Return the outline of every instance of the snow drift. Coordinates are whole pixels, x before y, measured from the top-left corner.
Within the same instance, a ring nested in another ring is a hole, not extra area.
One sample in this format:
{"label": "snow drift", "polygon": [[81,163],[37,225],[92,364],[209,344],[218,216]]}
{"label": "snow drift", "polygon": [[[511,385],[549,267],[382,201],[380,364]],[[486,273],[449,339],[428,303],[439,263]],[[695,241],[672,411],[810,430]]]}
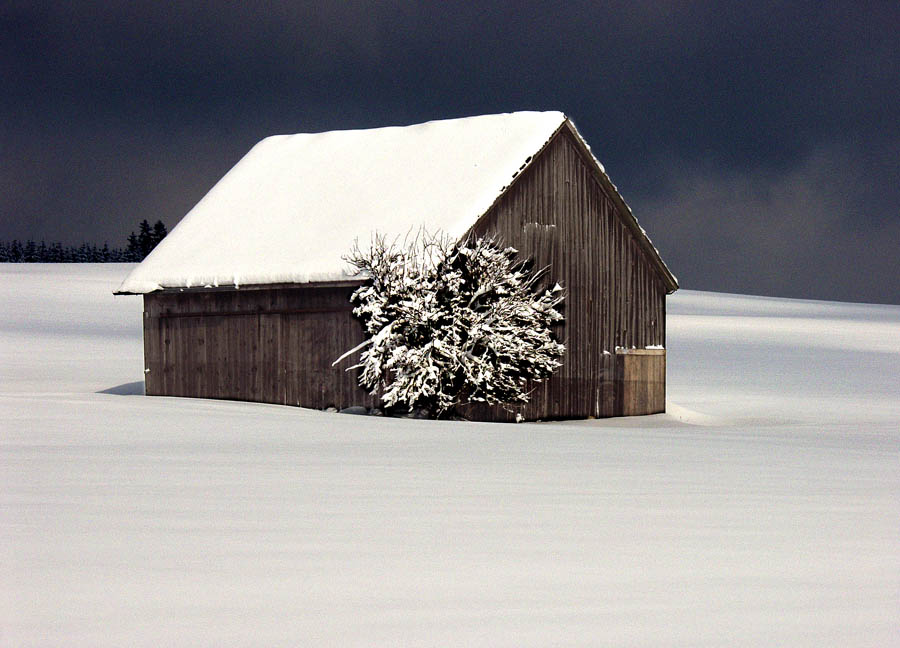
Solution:
{"label": "snow drift", "polygon": [[668,299],[669,414],[628,419],[516,425],[439,422],[356,417],[262,404],[142,397],[140,300],[110,296],[126,266],[0,265],[0,644],[7,646],[131,646],[372,645],[897,646],[900,519],[900,307],[786,300],[682,291]]}

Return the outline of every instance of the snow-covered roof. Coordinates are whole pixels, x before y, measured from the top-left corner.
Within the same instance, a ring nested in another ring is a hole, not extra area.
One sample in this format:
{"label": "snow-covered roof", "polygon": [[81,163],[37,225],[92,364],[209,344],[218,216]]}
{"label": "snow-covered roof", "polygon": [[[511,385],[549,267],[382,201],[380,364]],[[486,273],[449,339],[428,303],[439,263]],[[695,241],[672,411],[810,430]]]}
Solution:
{"label": "snow-covered roof", "polygon": [[391,240],[415,233],[421,228],[460,237],[485,213],[527,163],[567,120],[563,112],[520,112],[435,121],[410,126],[275,136],[260,141],[223,177],[119,287],[118,293],[148,293],[159,289],[337,281],[351,279],[350,268],[342,258],[357,240],[364,247],[376,232]]}
{"label": "snow-covered roof", "polygon": [[565,120],[561,112],[518,112],[429,122],[412,126],[275,136],[260,141],[233,167],[124,281],[117,292],[144,293],[164,288],[330,281],[349,279],[347,264],[342,259],[357,238],[364,245],[376,231],[390,238],[403,236],[422,227],[460,237],[486,211],[530,156],[538,152]]}

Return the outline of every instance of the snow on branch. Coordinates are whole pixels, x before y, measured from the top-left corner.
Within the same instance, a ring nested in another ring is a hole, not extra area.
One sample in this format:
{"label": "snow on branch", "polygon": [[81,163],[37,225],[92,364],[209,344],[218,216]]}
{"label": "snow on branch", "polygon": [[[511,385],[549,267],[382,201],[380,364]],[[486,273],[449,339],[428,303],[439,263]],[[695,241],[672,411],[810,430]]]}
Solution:
{"label": "snow on branch", "polygon": [[363,321],[367,337],[364,343],[342,355],[336,362],[365,347],[360,360],[360,384],[374,394],[380,392],[385,406],[424,410],[434,418],[449,415],[455,406],[469,401],[496,404],[528,402],[527,382],[547,379],[560,365],[565,347],[552,335],[552,326],[564,319],[558,310],[565,293],[558,283],[548,290],[536,287],[546,271],[532,272],[530,263],[517,260],[518,252],[493,238],[473,238],[457,242],[446,235],[421,231],[416,236],[389,243],[377,234],[365,251],[357,243],[344,259],[369,280],[351,295],[355,315]]}

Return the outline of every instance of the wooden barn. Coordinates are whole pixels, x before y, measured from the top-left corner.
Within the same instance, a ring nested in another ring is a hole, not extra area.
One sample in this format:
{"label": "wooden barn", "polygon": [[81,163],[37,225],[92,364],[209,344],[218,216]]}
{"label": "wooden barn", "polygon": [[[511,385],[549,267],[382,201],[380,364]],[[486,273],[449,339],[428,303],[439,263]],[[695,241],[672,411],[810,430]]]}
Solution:
{"label": "wooden barn", "polygon": [[[567,347],[563,365],[549,381],[536,385],[529,403],[513,409],[526,420],[599,417],[657,413],[665,410],[665,300],[679,285],[572,122],[560,112],[523,112],[430,122],[412,126],[269,137],[255,146],[182,220],[162,243],[126,278],[116,294],[142,294],[146,394],[247,400],[316,408],[379,404],[357,385],[355,372],[331,365],[335,359],[364,340],[362,327],[352,314],[348,298],[359,282],[342,258],[357,239],[363,247],[375,233],[400,238],[423,227],[455,236],[494,234],[549,271],[547,277],[562,284],[567,292],[559,335]],[[484,420],[509,420],[516,415],[500,407],[469,407],[468,416]]]}

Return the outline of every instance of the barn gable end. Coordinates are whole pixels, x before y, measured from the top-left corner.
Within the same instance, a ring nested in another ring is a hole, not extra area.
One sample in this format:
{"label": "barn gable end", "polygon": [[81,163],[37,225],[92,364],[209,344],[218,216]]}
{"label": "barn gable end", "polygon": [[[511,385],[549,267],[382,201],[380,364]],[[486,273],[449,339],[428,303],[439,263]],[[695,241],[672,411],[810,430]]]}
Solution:
{"label": "barn gable end", "polygon": [[[616,191],[572,127],[562,127],[509,188],[471,230],[476,235],[497,235],[507,244],[518,249],[521,257],[534,259],[536,268],[547,268],[547,278],[559,282],[566,288],[565,323],[558,329],[568,348],[563,365],[549,381],[535,386],[530,403],[516,408],[476,408],[478,416],[506,420],[519,414],[526,419],[621,416],[628,398],[624,386],[631,375],[647,373],[645,381],[655,383],[632,409],[664,412],[665,297],[674,280]],[[638,360],[620,357],[634,350],[643,350]]]}

